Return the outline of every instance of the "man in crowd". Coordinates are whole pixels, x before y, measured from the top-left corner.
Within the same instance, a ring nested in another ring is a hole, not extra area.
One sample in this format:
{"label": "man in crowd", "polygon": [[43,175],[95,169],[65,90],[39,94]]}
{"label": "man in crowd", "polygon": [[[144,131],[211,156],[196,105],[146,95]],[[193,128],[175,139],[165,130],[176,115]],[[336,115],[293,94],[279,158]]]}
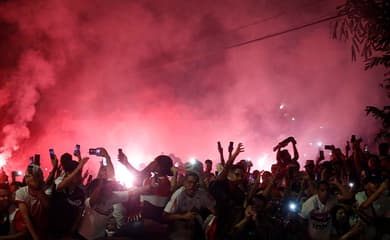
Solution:
{"label": "man in crowd", "polygon": [[327,240],[331,239],[332,220],[331,211],[334,206],[335,206],[337,201],[335,197],[330,194],[329,189],[329,185],[327,181],[322,181],[318,183],[317,193],[305,201],[302,207],[300,214],[304,221],[303,226],[309,237],[314,240]]}
{"label": "man in crowd", "polygon": [[182,187],[175,191],[164,209],[163,219],[171,223],[170,239],[193,239],[199,240],[204,239],[203,224],[208,214],[207,213],[215,213],[215,201],[205,189],[199,188],[199,176],[195,173],[188,172],[185,177],[184,182]]}

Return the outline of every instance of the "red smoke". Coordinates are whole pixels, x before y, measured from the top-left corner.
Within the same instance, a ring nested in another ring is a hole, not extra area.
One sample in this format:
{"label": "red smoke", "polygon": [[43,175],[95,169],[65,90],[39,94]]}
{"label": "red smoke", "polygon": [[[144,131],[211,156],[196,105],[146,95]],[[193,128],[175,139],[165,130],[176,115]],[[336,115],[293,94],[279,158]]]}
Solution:
{"label": "red smoke", "polygon": [[[365,72],[361,63],[351,63],[348,44],[330,39],[330,26],[325,23],[232,49],[224,49],[234,44],[288,29],[335,14],[335,8],[341,1],[320,2],[299,0],[282,2],[246,1],[171,1],[167,2],[145,1],[58,1],[4,1],[0,1],[0,50],[5,53],[0,58],[0,118],[2,155],[8,159],[7,169],[24,168],[29,156],[41,153],[44,167],[49,167],[48,148],[53,147],[57,153],[72,152],[76,143],[81,144],[83,154],[90,147],[105,146],[115,161],[117,148],[122,147],[134,163],[148,162],[159,153],[173,153],[186,161],[191,157],[218,159],[215,142],[222,141],[226,147],[229,141],[243,142],[246,146],[245,158],[250,157],[256,166],[267,169],[274,160],[272,146],[285,137],[292,135],[296,137],[301,155],[300,162],[316,156],[318,142],[343,145],[351,134],[361,135],[370,145],[379,124],[364,114],[365,105],[384,105],[385,97],[378,85],[382,78],[381,73],[371,71]],[[96,168],[97,162],[90,159],[89,168]]]}

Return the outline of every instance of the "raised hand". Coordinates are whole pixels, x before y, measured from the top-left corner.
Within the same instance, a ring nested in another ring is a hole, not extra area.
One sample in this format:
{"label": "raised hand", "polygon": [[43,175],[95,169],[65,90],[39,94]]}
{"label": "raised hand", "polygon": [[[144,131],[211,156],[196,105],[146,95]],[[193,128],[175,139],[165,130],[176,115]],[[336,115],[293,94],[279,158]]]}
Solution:
{"label": "raised hand", "polygon": [[123,164],[126,165],[130,163],[128,163],[128,159],[127,157],[123,152],[121,149],[118,151],[118,161]]}
{"label": "raised hand", "polygon": [[100,147],[96,149],[100,151],[101,152],[97,155],[99,156],[107,158],[111,158],[110,157],[106,149],[102,147]]}
{"label": "raised hand", "polygon": [[235,148],[235,152],[234,152],[232,157],[235,158],[241,153],[245,151],[245,149],[243,143],[239,143],[236,149]]}
{"label": "raised hand", "polygon": [[58,165],[58,160],[56,155],[54,154],[52,158],[51,157],[51,162],[53,169],[57,169]]}
{"label": "raised hand", "polygon": [[221,154],[223,154],[223,149],[221,144],[218,140],[217,144],[218,146],[218,152]]}

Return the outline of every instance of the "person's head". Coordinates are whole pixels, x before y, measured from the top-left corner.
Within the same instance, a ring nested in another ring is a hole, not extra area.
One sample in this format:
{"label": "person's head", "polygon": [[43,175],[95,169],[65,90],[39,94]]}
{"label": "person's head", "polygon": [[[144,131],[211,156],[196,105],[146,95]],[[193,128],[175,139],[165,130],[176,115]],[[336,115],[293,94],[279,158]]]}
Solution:
{"label": "person's head", "polygon": [[265,171],[264,173],[263,171],[262,178],[263,183],[269,183],[272,177],[272,176],[271,172],[267,171]]}
{"label": "person's head", "polygon": [[272,164],[271,166],[271,170],[272,174],[274,174],[278,171],[279,167],[279,165],[277,164]]}
{"label": "person's head", "polygon": [[329,191],[329,183],[326,181],[320,181],[317,188],[317,194],[320,201],[324,204],[326,203],[328,199],[330,194]]}
{"label": "person's head", "polygon": [[205,162],[206,168],[205,167],[205,172],[211,172],[212,168],[212,161],[209,159],[208,158]]}
{"label": "person's head", "polygon": [[44,182],[43,173],[41,169],[38,165],[33,164],[29,164],[31,165],[28,165],[25,175],[25,181],[28,186],[29,187],[33,189],[39,189],[43,186]]}
{"label": "person's head", "polygon": [[236,165],[231,166],[230,170],[229,170],[227,178],[230,182],[235,183],[239,183],[243,180],[244,176],[244,170],[241,165],[238,164],[234,164]]}
{"label": "person's head", "polygon": [[169,156],[165,155],[158,155],[154,160],[156,163],[156,169],[155,169],[158,174],[158,175],[162,176],[167,175],[172,175],[171,169],[173,165],[173,161],[172,160]]}
{"label": "person's head", "polygon": [[199,186],[199,178],[197,174],[192,172],[187,172],[187,173],[184,180],[183,184],[185,191],[185,192],[188,196],[193,197],[195,194]]}
{"label": "person's head", "polygon": [[364,184],[364,188],[366,191],[368,195],[370,195],[374,193],[378,188],[380,184],[381,180],[379,176],[371,175],[370,175],[366,177],[363,182]]}
{"label": "person's head", "polygon": [[371,155],[368,160],[368,166],[371,170],[378,169],[380,166],[380,162],[379,158],[375,155]]}
{"label": "person's head", "polygon": [[304,166],[306,172],[310,174],[314,173],[315,163],[314,165],[314,160],[306,160],[306,162]]}
{"label": "person's head", "polygon": [[343,162],[337,159],[332,161],[331,160],[332,165],[332,169],[337,172],[340,172],[343,166]]}
{"label": "person's head", "polygon": [[332,210],[332,216],[335,223],[348,223],[348,213],[344,206],[340,205],[336,205]]}
{"label": "person's head", "polygon": [[278,151],[277,157],[277,161],[283,163],[287,163],[291,161],[291,156],[289,152],[287,152],[289,151],[285,149],[283,150],[279,152]]}
{"label": "person's head", "polygon": [[70,162],[72,161],[72,155],[68,153],[65,153],[61,155],[60,160],[61,165],[63,168],[65,164],[66,165]]}
{"label": "person's head", "polygon": [[[73,172],[77,167],[79,163],[76,161],[72,160],[72,156],[68,153],[66,153],[61,156],[61,165],[64,171],[66,176]],[[76,185],[80,184],[82,181],[82,175],[81,170],[74,179],[73,177],[73,179],[72,183]]]}
{"label": "person's head", "polygon": [[260,171],[258,170],[254,170],[252,173],[253,178],[255,179],[259,177],[260,175]]}
{"label": "person's head", "polygon": [[0,183],[0,212],[7,210],[10,204],[10,189],[8,184],[4,183]]}

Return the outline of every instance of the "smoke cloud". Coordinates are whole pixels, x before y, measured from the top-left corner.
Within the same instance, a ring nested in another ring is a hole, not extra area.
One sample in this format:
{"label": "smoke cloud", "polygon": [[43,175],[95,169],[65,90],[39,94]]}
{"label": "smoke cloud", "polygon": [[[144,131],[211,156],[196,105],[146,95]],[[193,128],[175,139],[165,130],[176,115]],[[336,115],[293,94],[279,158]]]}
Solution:
{"label": "smoke cloud", "polygon": [[[243,142],[247,148],[242,158],[251,158],[255,166],[267,169],[274,160],[273,146],[279,141],[291,135],[296,137],[302,161],[315,157],[321,144],[333,143],[342,147],[351,134],[361,135],[374,151],[373,136],[379,124],[364,114],[365,105],[384,105],[385,95],[378,86],[382,78],[381,71],[364,71],[361,63],[352,63],[348,44],[330,39],[330,24],[325,23],[233,48],[229,46],[305,24],[336,13],[335,9],[342,1],[257,1],[253,0],[213,2],[207,1],[105,1],[101,0],[87,1],[5,1],[0,3],[1,37],[0,48],[5,54],[0,57],[0,119],[3,159],[8,159],[9,168],[23,168],[30,155],[42,153],[44,166],[49,167],[48,148],[54,147],[58,155],[64,152],[72,152],[75,144],[81,144],[83,154],[91,147],[103,146],[108,149],[115,163],[116,149],[122,147],[137,168],[160,153],[173,153],[185,161],[194,156],[202,160],[209,158],[218,161],[216,142],[221,141],[227,150],[228,141]],[[98,161],[90,160],[88,168],[95,169]]]}

